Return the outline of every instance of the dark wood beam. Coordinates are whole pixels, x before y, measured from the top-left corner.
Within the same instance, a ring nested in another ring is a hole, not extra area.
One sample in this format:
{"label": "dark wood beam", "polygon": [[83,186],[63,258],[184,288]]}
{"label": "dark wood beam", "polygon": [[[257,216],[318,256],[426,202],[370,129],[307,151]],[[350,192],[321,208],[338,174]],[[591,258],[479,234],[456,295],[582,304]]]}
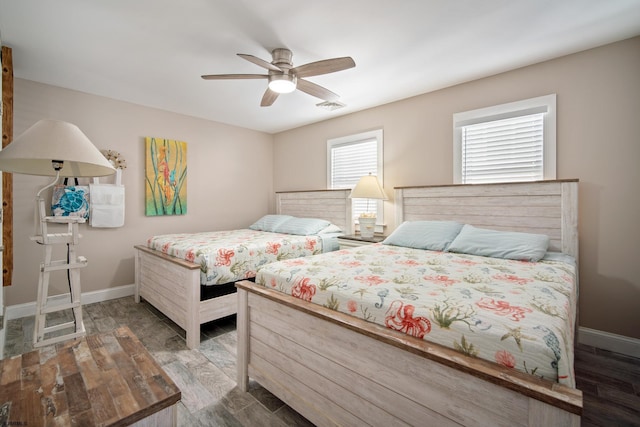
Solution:
{"label": "dark wood beam", "polygon": [[[2,173],[2,205],[3,213],[2,222],[3,244],[4,248],[3,255],[3,269],[2,273],[4,286],[11,286],[12,282],[13,268],[13,176],[11,173]],[[13,139],[13,84],[12,48],[1,46],[2,70],[2,148],[6,147]]]}

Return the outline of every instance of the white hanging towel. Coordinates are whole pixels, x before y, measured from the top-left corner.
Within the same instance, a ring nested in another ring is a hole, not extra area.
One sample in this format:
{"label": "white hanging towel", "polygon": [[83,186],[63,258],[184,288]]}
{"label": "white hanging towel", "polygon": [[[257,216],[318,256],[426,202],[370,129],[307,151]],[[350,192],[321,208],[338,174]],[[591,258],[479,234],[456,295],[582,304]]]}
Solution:
{"label": "white hanging towel", "polygon": [[98,179],[94,178],[94,182],[90,184],[90,192],[91,196],[89,221],[91,226],[95,227],[108,228],[122,227],[124,225],[125,209],[125,190],[123,185],[121,185],[121,169],[116,170],[116,184],[100,184]]}

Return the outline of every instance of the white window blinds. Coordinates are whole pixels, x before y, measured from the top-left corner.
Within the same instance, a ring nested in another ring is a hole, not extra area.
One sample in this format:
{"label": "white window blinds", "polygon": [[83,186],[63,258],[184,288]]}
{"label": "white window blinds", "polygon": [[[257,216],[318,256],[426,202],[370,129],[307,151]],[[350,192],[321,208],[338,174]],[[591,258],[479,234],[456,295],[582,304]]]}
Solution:
{"label": "white window blinds", "polygon": [[509,182],[543,180],[544,114],[541,113],[462,126],[462,182],[469,184],[495,182]]}
{"label": "white window blinds", "polygon": [[[371,174],[377,176],[380,182],[384,182],[383,171],[383,129],[377,129],[340,137],[327,140],[327,187],[335,189],[351,189],[355,187],[361,177]],[[381,227],[384,222],[384,203],[380,200],[354,199],[352,201],[352,212],[354,219],[359,217],[362,213],[375,213],[377,218],[377,232],[383,231]]]}
{"label": "white window blinds", "polygon": [[331,150],[331,160],[332,164],[331,185],[332,188],[353,188],[361,177],[370,173],[376,174],[377,170],[377,141],[373,138],[368,140],[334,146]]}
{"label": "white window blinds", "polygon": [[456,184],[466,184],[500,182],[512,182],[556,179],[556,94],[537,97],[453,114],[453,179]]}
{"label": "white window blinds", "polygon": [[[370,174],[377,175],[378,167],[378,142],[376,138],[370,138],[364,140],[353,142],[333,145],[330,149],[331,162],[330,187],[335,189],[348,188],[353,188],[362,176]],[[375,201],[368,201],[365,199],[352,199],[352,209],[354,217],[358,217],[361,213],[375,211],[377,206]]]}

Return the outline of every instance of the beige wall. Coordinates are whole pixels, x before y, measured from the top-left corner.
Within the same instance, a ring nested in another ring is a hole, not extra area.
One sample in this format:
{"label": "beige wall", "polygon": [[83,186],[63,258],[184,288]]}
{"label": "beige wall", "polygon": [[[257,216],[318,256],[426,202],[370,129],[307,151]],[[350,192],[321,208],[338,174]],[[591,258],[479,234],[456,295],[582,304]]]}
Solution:
{"label": "beige wall", "polygon": [[[133,245],[142,243],[153,234],[226,229],[246,226],[272,209],[273,153],[273,137],[267,134],[176,114],[23,80],[16,79],[14,91],[14,135],[18,135],[41,118],[61,119],[75,124],[101,149],[111,149],[122,153],[128,165],[123,174],[123,182],[126,188],[126,215],[124,228],[100,229],[82,225],[78,254],[86,257],[90,263],[80,272],[83,293],[134,283]],[[184,216],[148,217],[144,215],[144,136],[153,136],[186,141],[188,157],[188,211]],[[14,174],[14,268],[13,285],[5,289],[5,306],[35,302],[39,267],[43,250],[28,238],[33,233],[34,198],[38,189],[49,182],[49,178]],[[66,285],[65,274],[54,275],[52,294],[64,292]],[[64,257],[64,251],[57,256]]]}
{"label": "beige wall", "polygon": [[[580,227],[580,326],[640,339],[640,256],[637,248],[640,241],[640,146],[638,129],[640,117],[640,37],[475,81],[275,135],[274,160],[274,191],[326,187],[326,140],[377,128],[384,128],[384,187],[389,190],[396,186],[452,184],[452,113],[554,93],[557,93],[557,178],[580,178],[579,207]],[[389,226],[387,232],[395,228],[392,201],[385,205],[385,221]]]}
{"label": "beige wall", "polygon": [[[640,264],[635,242],[640,242],[640,143],[637,132],[640,109],[640,37],[629,40],[457,86],[271,136],[257,132],[17,79],[14,98],[14,132],[16,136],[41,118],[56,118],[77,124],[99,148],[120,151],[129,164],[123,177],[126,188],[126,224],[120,229],[94,229],[84,225],[78,253],[89,258],[89,266],[82,271],[83,293],[133,283],[133,246],[154,233],[225,229],[247,225],[259,216],[273,210],[273,191],[326,188],[326,139],[383,127],[385,140],[384,153],[385,187],[452,183],[452,113],[552,93],[558,95],[558,178],[580,178],[580,325],[640,339]],[[144,136],[163,137],[188,141],[189,181],[189,203],[186,217],[144,217]],[[14,174],[14,285],[5,289],[5,306],[35,301],[41,249],[28,239],[33,229],[33,198],[38,188],[46,184],[48,179]],[[389,231],[395,227],[392,200],[384,208]],[[64,291],[64,280],[55,280],[54,293]]]}

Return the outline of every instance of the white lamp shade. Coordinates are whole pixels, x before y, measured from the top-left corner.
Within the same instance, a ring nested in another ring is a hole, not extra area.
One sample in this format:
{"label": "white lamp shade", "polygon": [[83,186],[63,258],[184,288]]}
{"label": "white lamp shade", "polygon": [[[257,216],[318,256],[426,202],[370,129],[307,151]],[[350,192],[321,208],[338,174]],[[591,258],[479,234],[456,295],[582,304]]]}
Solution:
{"label": "white lamp shade", "polygon": [[52,165],[52,160],[63,161],[63,166],[60,172],[60,177],[99,177],[113,174],[116,170],[106,158],[77,126],[63,121],[44,119],[39,121],[15,139],[0,152],[0,171],[32,175],[55,176],[56,172]]}
{"label": "white lamp shade", "polygon": [[362,177],[353,189],[349,197],[352,198],[358,198],[375,199],[388,200],[385,192],[376,176],[370,174]]}

